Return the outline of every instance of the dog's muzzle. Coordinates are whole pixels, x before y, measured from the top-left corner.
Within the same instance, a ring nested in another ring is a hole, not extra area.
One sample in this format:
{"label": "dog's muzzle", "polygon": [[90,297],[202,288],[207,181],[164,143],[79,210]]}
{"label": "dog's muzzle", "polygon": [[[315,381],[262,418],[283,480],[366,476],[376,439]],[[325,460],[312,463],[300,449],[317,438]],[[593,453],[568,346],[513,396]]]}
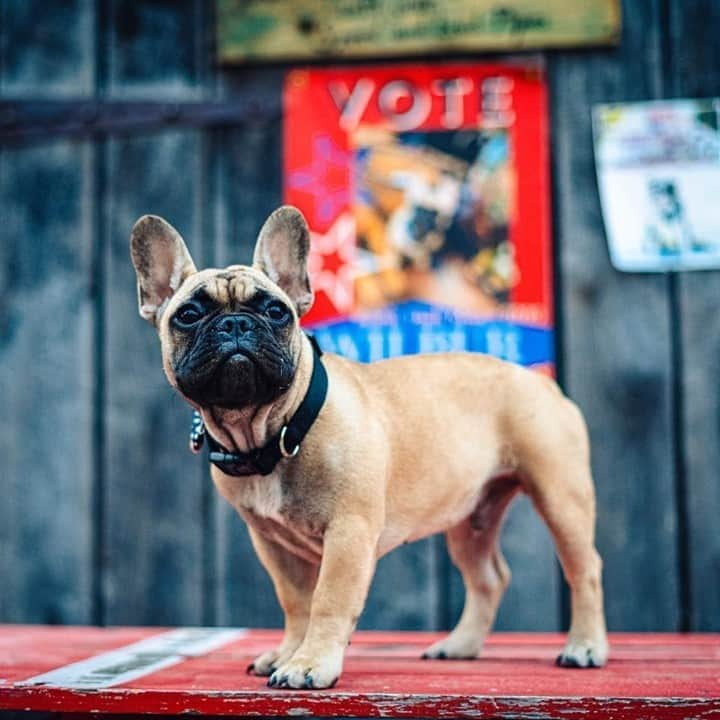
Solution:
{"label": "dog's muzzle", "polygon": [[182,359],[175,370],[179,388],[190,399],[203,406],[215,405],[230,408],[238,408],[270,402],[286,391],[292,380],[295,365],[288,353],[278,342],[260,318],[250,313],[233,313],[221,315],[204,328],[187,354]]}

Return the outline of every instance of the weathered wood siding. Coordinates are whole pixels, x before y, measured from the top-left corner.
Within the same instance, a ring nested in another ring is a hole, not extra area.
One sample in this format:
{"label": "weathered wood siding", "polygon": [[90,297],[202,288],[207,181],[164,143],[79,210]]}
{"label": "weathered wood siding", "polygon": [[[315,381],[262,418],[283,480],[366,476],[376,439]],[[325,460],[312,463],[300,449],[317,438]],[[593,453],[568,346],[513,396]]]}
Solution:
{"label": "weathered wood siding", "polygon": [[[681,455],[679,485],[680,517],[684,524],[681,554],[686,580],[683,590],[683,612],[689,627],[720,630],[720,534],[717,525],[720,508],[720,273],[690,273],[677,277],[673,298],[677,354],[678,441]],[[663,89],[669,97],[707,97],[720,95],[720,46],[715,40],[720,23],[720,4],[695,0],[674,0],[669,11],[670,31],[666,39],[665,67],[668,75]],[[717,199],[709,196],[706,201],[716,206]]]}
{"label": "weathered wood siding", "polygon": [[610,266],[595,180],[589,107],[602,101],[653,99],[661,96],[663,23],[660,2],[642,2],[628,7],[622,47],[614,53],[588,53],[581,56],[555,56],[551,58],[554,178],[556,198],[555,234],[562,291],[559,302],[563,320],[562,368],[566,389],[585,411],[593,442],[593,466],[599,505],[598,544],[604,560],[607,616],[610,628],[647,630],[676,627],[679,618],[678,533],[675,488],[673,405],[674,365],[669,280],[664,274],[620,274]]}
{"label": "weathered wood siding", "polygon": [[[186,452],[189,411],[165,384],[154,331],[139,319],[126,243],[133,220],[146,211],[165,215],[182,231],[200,264],[248,261],[259,224],[281,200],[281,116],[261,114],[232,128],[207,130],[178,126],[141,134],[73,141],[49,139],[31,146],[0,148],[0,395],[4,416],[0,429],[0,622],[280,625],[281,617],[270,582],[255,557],[243,524],[213,491],[205,463]],[[591,141],[590,105],[597,102],[720,95],[720,10],[712,0],[626,0],[621,44],[618,48],[547,52],[551,88],[553,196],[559,369],[563,385],[586,413],[593,441],[598,503],[598,543],[604,559],[609,626],[614,630],[720,629],[720,536],[714,525],[720,510],[720,354],[719,273],[701,272],[676,276],[619,274],[609,264],[597,193]],[[0,93],[5,100],[89,97],[183,101],[247,95],[278,99],[285,68],[278,66],[219,70],[214,61],[213,4],[208,0],[77,0],[61,3],[0,0]],[[439,537],[400,549],[381,561],[361,627],[438,629],[454,623],[462,605],[462,586]],[[497,619],[500,629],[560,629],[567,623],[566,595],[547,531],[522,499],[511,511],[502,540],[514,577]]]}

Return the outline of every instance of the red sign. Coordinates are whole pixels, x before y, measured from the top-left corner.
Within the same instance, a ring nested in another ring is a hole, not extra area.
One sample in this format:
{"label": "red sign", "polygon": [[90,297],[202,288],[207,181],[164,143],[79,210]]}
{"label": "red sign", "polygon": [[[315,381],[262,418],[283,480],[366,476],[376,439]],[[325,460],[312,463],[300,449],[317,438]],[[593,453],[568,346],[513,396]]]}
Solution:
{"label": "red sign", "polygon": [[543,71],[534,63],[410,65],[293,70],[285,82],[284,171],[285,201],[303,210],[312,231],[311,270],[317,300],[305,319],[326,347],[366,361],[409,352],[455,349],[490,352],[527,365],[552,364],[552,302],[546,87]]}

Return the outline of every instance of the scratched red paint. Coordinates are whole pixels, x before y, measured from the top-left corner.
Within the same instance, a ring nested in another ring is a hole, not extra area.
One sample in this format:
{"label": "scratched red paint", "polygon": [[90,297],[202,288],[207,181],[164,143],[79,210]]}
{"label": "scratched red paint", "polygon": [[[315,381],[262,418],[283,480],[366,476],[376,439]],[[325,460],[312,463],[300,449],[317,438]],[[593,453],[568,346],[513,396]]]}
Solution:
{"label": "scratched red paint", "polygon": [[277,642],[279,635],[276,631],[254,631],[222,648],[113,688],[92,691],[20,686],[16,683],[54,668],[138,641],[161,629],[0,626],[0,709],[116,714],[150,713],[171,715],[192,712],[210,715],[300,715],[360,717],[448,717],[469,718],[513,716],[560,718],[720,718],[720,635],[611,635],[612,660],[603,670],[567,670],[554,667],[553,660],[563,641],[559,634],[495,634],[489,639],[482,659],[475,661],[421,661],[419,652],[438,635],[419,633],[357,633],[349,650],[345,672],[334,690],[294,692],[266,688],[264,679],[245,675],[245,667],[255,654]]}

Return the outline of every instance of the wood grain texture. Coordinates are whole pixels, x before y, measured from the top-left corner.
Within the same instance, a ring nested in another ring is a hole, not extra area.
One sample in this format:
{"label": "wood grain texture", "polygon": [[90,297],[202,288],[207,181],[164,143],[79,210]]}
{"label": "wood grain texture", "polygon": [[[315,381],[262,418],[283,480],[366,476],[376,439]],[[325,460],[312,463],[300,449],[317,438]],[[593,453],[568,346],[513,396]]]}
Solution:
{"label": "wood grain texture", "polygon": [[109,243],[105,249],[105,307],[106,449],[104,469],[105,500],[104,557],[105,622],[112,624],[139,622],[148,624],[199,623],[202,617],[202,553],[203,531],[202,496],[205,473],[204,461],[191,455],[187,446],[191,409],[170,387],[162,370],[159,344],[155,331],[139,317],[134,289],[135,279],[128,252],[129,232],[135,220],[147,211],[166,217],[185,237],[191,252],[201,261],[199,238],[195,234],[197,184],[196,159],[199,155],[199,138],[196,132],[181,132],[109,142],[107,231]]}
{"label": "wood grain texture", "polygon": [[[198,264],[203,262],[203,140],[201,132],[177,131],[110,141],[108,153],[105,272],[105,430],[103,566],[104,622],[114,624],[140,621],[147,624],[200,623],[205,615],[204,576],[207,464],[190,454],[187,445],[191,409],[169,386],[162,371],[160,351],[155,331],[138,317],[134,290],[135,278],[128,254],[129,233],[133,223],[143,212],[163,215],[182,232]],[[107,43],[103,48],[108,96],[180,99],[197,96],[202,90],[203,62],[198,51],[203,38],[202,23],[198,21],[198,3],[193,0],[169,3],[160,0],[112,1],[107,5]]]}
{"label": "wood grain texture", "polygon": [[[681,426],[685,464],[681,490],[686,502],[686,537],[680,540],[686,543],[687,574],[689,583],[688,612],[689,628],[697,630],[720,630],[720,534],[716,523],[720,512],[720,414],[720,314],[717,307],[720,294],[720,272],[685,272],[677,277],[680,356],[682,364],[678,369],[683,411]],[[720,26],[720,5],[710,0],[693,0],[687,2],[671,1],[669,55],[667,64],[666,93],[672,97],[699,98],[720,96],[720,47],[716,41],[716,28]]]}
{"label": "wood grain texture", "polygon": [[602,101],[650,99],[660,94],[661,42],[662,21],[659,2],[625,3],[623,45],[615,52],[551,57],[556,242],[562,291],[559,304],[563,320],[562,364],[566,388],[585,413],[593,446],[593,467],[598,499],[597,545],[603,558],[607,616],[610,630],[676,628],[680,612],[679,603],[676,507],[675,502],[670,309],[666,276],[621,274],[610,266],[597,191],[593,158],[590,109],[593,103]]}
{"label": "wood grain texture", "polygon": [[108,93],[115,97],[127,96],[153,98],[184,99],[201,95],[203,90],[202,82],[206,60],[202,55],[205,41],[201,11],[205,3],[200,0],[176,0],[172,3],[165,0],[109,0],[109,42],[107,46]]}
{"label": "wood grain texture", "polygon": [[92,456],[94,355],[91,264],[92,240],[88,208],[90,148],[59,142],[36,148],[0,152],[0,215],[2,223],[0,246],[0,395],[3,411],[0,440],[0,616],[7,621],[30,621],[52,623],[83,623],[92,620]]}
{"label": "wood grain texture", "polygon": [[[214,170],[217,174],[217,225],[212,250],[212,262],[217,268],[236,263],[250,264],[257,234],[266,217],[280,202],[280,119],[274,123],[235,129],[223,133],[216,147]],[[281,627],[283,617],[269,577],[259,561],[252,547],[245,523],[228,503],[214,492],[215,532],[214,543],[216,575],[213,586],[217,623],[256,627]]]}
{"label": "wood grain texture", "polygon": [[720,377],[720,314],[717,309],[720,292],[720,275],[716,272],[698,272],[681,276],[679,287],[679,299],[682,316],[682,333],[683,373],[681,379],[684,399],[683,428],[685,448],[684,489],[687,506],[687,548],[689,595],[688,619],[690,628],[696,630],[720,630],[720,534],[717,529],[720,512],[720,445],[719,441]]}
{"label": "wood grain texture", "polygon": [[46,98],[89,95],[93,91],[95,79],[94,52],[94,0],[69,0],[59,3],[48,3],[41,0],[0,0],[0,93],[17,97],[41,95]]}
{"label": "wood grain texture", "polygon": [[[183,231],[197,256],[214,263],[248,261],[258,226],[281,199],[281,117],[258,117],[249,125],[223,130],[162,132],[98,145],[54,142],[0,153],[0,398],[7,418],[0,429],[0,620],[37,622],[87,622],[93,619],[93,586],[100,581],[106,622],[278,624],[282,621],[272,588],[250,545],[243,525],[210,487],[206,462],[186,452],[188,410],[163,379],[155,334],[138,318],[127,241],[130,225],[141,212],[163,213]],[[610,267],[597,197],[590,131],[590,106],[595,102],[720,95],[718,35],[720,7],[710,0],[628,0],[623,6],[625,26],[619,49],[549,53],[561,360],[566,387],[587,414],[594,446],[599,546],[603,556],[610,629],[675,629],[682,611],[695,629],[718,629],[720,621],[720,537],[714,527],[720,504],[717,468],[720,463],[718,273],[690,273],[676,278],[677,296],[665,276],[619,274]],[[284,67],[218,70],[213,64],[211,0],[48,3],[0,0],[0,94],[49,99],[103,92],[112,97],[180,100],[223,95],[279,96]],[[439,628],[453,623],[463,597],[440,538],[400,549],[381,562],[361,627]],[[515,576],[498,616],[498,628],[535,629],[558,627],[560,582],[547,533],[524,501],[511,510],[502,543]],[[103,238],[101,275],[91,271],[98,238]],[[93,497],[102,498],[102,518],[93,513]],[[92,528],[105,521],[98,545]],[[95,465],[93,455],[102,448],[102,462]],[[682,362],[673,369],[673,348]],[[683,571],[690,588],[679,587]]]}

